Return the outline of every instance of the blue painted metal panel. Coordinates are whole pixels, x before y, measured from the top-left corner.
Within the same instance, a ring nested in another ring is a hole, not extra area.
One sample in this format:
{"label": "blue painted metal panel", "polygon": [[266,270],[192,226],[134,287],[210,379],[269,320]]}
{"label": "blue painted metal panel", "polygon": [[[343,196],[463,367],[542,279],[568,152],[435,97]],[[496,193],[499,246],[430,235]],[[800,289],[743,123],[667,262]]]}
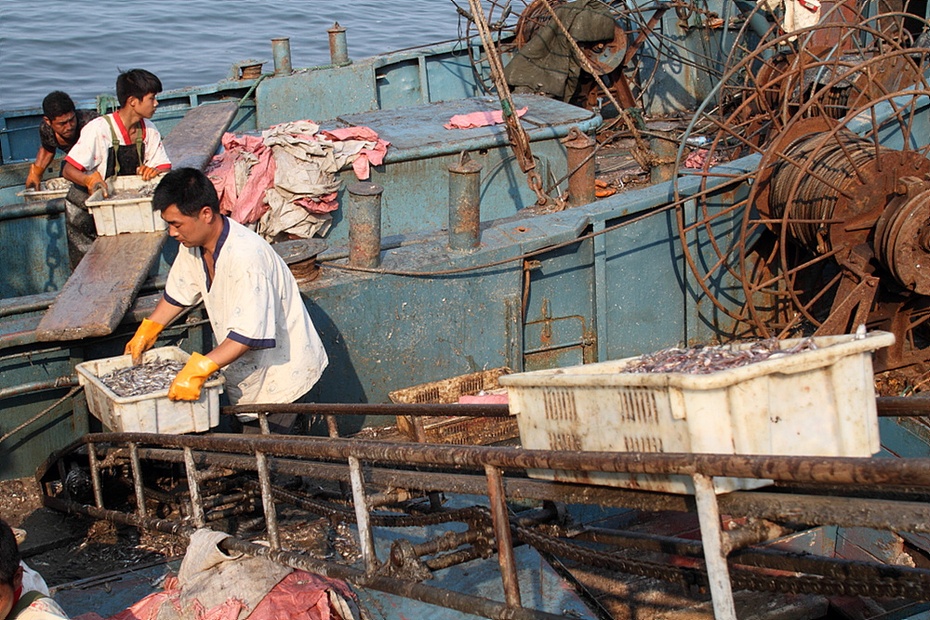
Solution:
{"label": "blue painted metal panel", "polygon": [[[478,82],[473,65],[469,57],[469,49],[463,44],[455,43],[449,52],[430,54],[424,56],[428,81],[429,101],[449,100],[476,96],[485,94]],[[507,63],[507,54],[502,60]]]}
{"label": "blue painted metal panel", "polygon": [[257,103],[257,125],[260,130],[275,124],[304,119],[318,122],[335,117],[341,113],[363,112],[377,108],[377,98],[375,90],[375,63],[369,59],[342,67],[323,68],[304,72],[297,72],[289,76],[268,77],[259,84],[255,92]]}
{"label": "blue painted metal panel", "polygon": [[[35,418],[33,422],[14,433],[0,445],[0,452],[4,455],[0,462],[0,480],[34,475],[35,467],[53,451],[63,447],[88,430],[86,415],[78,404],[73,413],[71,400],[57,403],[67,393],[67,389],[60,388],[17,395],[10,394],[0,399],[0,435],[6,435]],[[72,375],[72,362],[69,350],[50,347],[44,350],[34,351],[27,355],[8,355],[0,358],[0,373],[3,377],[3,388],[33,384],[53,384],[63,378],[67,380]],[[40,412],[46,412],[40,417],[36,418]]]}
{"label": "blue painted metal panel", "polygon": [[880,455],[907,458],[923,458],[930,455],[930,427],[923,420],[908,418],[879,418],[879,425],[882,448]]}
{"label": "blue painted metal panel", "polygon": [[592,260],[592,242],[588,241],[535,257],[538,267],[531,270],[524,320],[524,370],[535,370],[595,361],[596,332],[594,323],[593,288],[593,270],[589,268]]}
{"label": "blue painted metal panel", "polygon": [[3,299],[59,290],[70,275],[64,217],[61,210],[53,205],[45,210],[45,215],[7,219],[3,217],[5,209],[0,212],[0,259],[4,268],[0,274],[0,295]]}
{"label": "blue painted metal panel", "polygon": [[1,163],[34,160],[40,144],[38,128],[42,118],[41,108],[23,111],[17,115],[10,114],[5,117],[2,129],[3,147]]}
{"label": "blue painted metal panel", "polygon": [[421,61],[418,57],[408,60],[377,68],[375,72],[377,108],[386,109],[408,106],[413,106],[429,101],[429,92],[424,87],[421,72]]}
{"label": "blue painted metal panel", "polygon": [[[388,402],[389,391],[422,383],[501,366],[513,366],[512,340],[518,338],[517,313],[521,277],[519,268],[502,267],[480,272],[438,278],[410,278],[394,276],[360,277],[339,275],[304,290],[314,323],[320,332],[331,361],[319,384],[319,398],[325,402]],[[383,267],[390,269],[400,264],[389,255],[399,253],[405,258],[404,267],[425,271],[442,264],[422,248],[401,248],[385,257]],[[445,254],[444,244],[431,244],[430,251],[438,255]],[[500,254],[489,252],[479,256],[494,259]]]}

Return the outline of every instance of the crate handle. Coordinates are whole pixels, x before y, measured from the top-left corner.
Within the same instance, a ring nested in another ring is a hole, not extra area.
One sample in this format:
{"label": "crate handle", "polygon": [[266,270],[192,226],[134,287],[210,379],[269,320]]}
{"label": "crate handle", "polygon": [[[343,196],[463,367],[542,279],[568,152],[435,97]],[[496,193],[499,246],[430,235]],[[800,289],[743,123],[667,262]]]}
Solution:
{"label": "crate handle", "polygon": [[673,419],[680,420],[686,419],[686,407],[684,394],[682,390],[669,386],[668,391],[670,408],[671,414]]}

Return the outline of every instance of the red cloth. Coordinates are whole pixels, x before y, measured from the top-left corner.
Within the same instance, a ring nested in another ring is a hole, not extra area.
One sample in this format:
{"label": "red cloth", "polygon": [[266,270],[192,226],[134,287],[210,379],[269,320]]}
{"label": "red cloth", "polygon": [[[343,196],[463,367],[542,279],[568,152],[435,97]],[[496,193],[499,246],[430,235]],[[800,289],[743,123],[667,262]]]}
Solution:
{"label": "red cloth", "polygon": [[[334,591],[347,600],[354,600],[354,594],[344,582],[326,578],[301,570],[295,570],[282,579],[262,600],[246,618],[250,620],[278,620],[285,618],[292,620],[336,620],[340,617],[330,603],[329,592]],[[164,590],[147,596],[125,610],[105,620],[156,620],[163,605],[172,605],[180,616],[182,612],[180,599],[181,591],[176,577],[170,576],[165,579]],[[207,610],[195,603],[194,617],[189,620],[236,620],[243,608],[242,603],[236,599],[230,599],[219,605]],[[92,612],[79,616],[74,620],[104,620],[98,614]]]}
{"label": "red cloth", "polygon": [[[206,173],[215,186],[220,202],[220,211],[224,214],[229,215],[239,223],[246,224],[258,221],[268,208],[265,199],[265,190],[274,185],[275,164],[271,149],[264,145],[261,137],[251,136],[239,136],[226,132],[222,138],[223,152],[214,157]],[[237,188],[235,166],[244,153],[252,153],[258,160],[251,168],[247,179],[240,192]]]}
{"label": "red cloth", "polygon": [[368,127],[362,126],[357,126],[324,131],[320,132],[334,141],[357,140],[371,141],[377,143],[373,149],[363,148],[356,159],[352,162],[353,170],[359,180],[367,180],[370,175],[370,165],[381,165],[383,161],[390,143],[378,137],[377,133]]}
{"label": "red cloth", "polygon": [[308,196],[296,199],[294,203],[306,209],[311,213],[318,214],[324,214],[338,209],[339,205],[337,198],[339,193],[333,192],[316,198]]}
{"label": "red cloth", "polygon": [[509,404],[508,394],[504,393],[500,394],[494,393],[489,394],[471,395],[461,395],[458,400],[458,403],[465,404]]}
{"label": "red cloth", "polygon": [[248,620],[278,620],[284,618],[291,620],[329,620],[340,617],[332,613],[329,598],[329,590],[334,589],[346,599],[351,599],[355,597],[345,584],[302,571],[295,570],[277,584],[265,598],[259,603],[248,617]]}
{"label": "red cloth", "polygon": [[[494,111],[483,111],[456,115],[452,116],[449,122],[443,126],[448,129],[462,129],[479,127],[503,123],[503,112],[499,110]],[[517,117],[521,117],[527,113],[529,107],[524,107],[516,111]]]}

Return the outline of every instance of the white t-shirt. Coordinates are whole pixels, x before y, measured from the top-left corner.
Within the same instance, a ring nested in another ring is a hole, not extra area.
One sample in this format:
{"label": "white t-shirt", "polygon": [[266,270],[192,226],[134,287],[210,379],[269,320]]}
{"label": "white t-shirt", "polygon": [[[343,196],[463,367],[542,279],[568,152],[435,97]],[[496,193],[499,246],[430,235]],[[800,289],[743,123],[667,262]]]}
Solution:
{"label": "white t-shirt", "polygon": [[63,619],[68,620],[69,616],[53,599],[45,596],[41,596],[16,616],[16,620],[58,620]]}
{"label": "white t-shirt", "polygon": [[223,370],[226,380],[225,389],[231,403],[290,403],[308,391],[319,379],[328,362],[325,350],[305,306],[295,279],[284,261],[264,239],[242,225],[224,216],[224,228],[215,250],[215,280],[207,287],[207,273],[199,248],[181,248],[169,272],[164,295],[168,302],[183,307],[203,300],[217,343],[229,338],[253,348]]}
{"label": "white t-shirt", "polygon": [[[133,145],[129,134],[117,112],[91,120],[82,130],[78,141],[64,159],[82,172],[88,173],[97,170],[105,177],[110,150],[113,142],[109,123],[112,122],[120,145]],[[143,146],[143,159],[141,164],[164,171],[169,170],[171,166],[160,135],[154,124],[144,118],[142,122]],[[128,174],[135,174],[134,170]]]}

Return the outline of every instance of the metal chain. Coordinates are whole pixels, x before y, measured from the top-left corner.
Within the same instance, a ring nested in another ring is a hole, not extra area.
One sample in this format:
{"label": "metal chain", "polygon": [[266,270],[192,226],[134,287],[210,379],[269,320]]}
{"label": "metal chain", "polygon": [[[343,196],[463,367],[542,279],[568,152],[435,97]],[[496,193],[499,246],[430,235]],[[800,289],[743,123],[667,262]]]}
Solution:
{"label": "metal chain", "polygon": [[[469,507],[445,512],[430,513],[421,515],[394,515],[370,514],[370,520],[373,525],[388,527],[415,527],[454,522],[475,523],[475,524],[490,523],[490,515],[479,507]],[[274,498],[290,503],[295,506],[331,520],[348,521],[354,522],[355,518],[354,510],[311,498],[304,495],[288,491],[279,487],[273,487]]]}
{"label": "metal chain", "polygon": [[[904,598],[912,600],[924,600],[929,587],[924,575],[897,575],[893,577],[861,579],[849,576],[830,576],[792,573],[784,575],[763,574],[742,568],[730,566],[730,580],[735,589],[806,594],[860,596],[879,598]],[[697,585],[706,586],[708,582],[706,571],[700,568],[674,566],[647,560],[621,557],[613,553],[595,550],[562,540],[523,527],[514,527],[518,539],[540,550],[588,565],[617,570],[625,573],[659,579],[686,586]]]}

